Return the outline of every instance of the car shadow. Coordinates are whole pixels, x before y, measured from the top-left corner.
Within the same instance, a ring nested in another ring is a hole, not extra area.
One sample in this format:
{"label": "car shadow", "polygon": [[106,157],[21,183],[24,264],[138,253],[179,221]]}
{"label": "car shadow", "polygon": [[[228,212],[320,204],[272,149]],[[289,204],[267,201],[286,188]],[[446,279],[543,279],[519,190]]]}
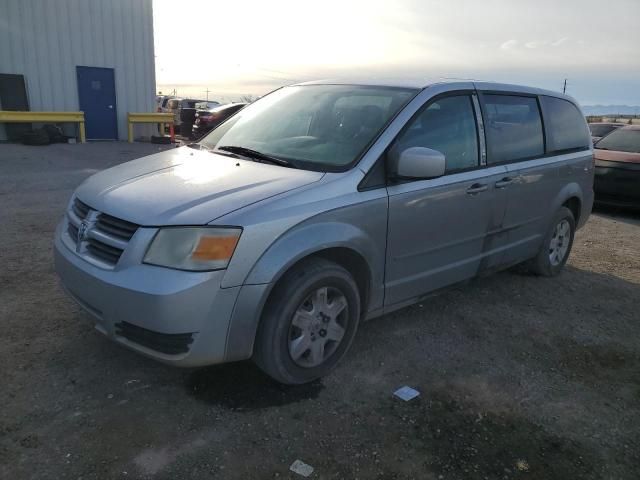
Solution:
{"label": "car shadow", "polygon": [[185,386],[188,394],[206,403],[222,406],[234,411],[249,411],[284,405],[310,399],[317,397],[324,387],[320,381],[315,381],[304,385],[294,386],[283,385],[273,380],[262,372],[252,363],[246,361],[197,369],[189,374],[186,379]]}
{"label": "car shadow", "polygon": [[634,225],[640,226],[640,207],[636,208],[626,207],[619,207],[599,204],[595,204],[592,213],[608,217],[618,221]]}

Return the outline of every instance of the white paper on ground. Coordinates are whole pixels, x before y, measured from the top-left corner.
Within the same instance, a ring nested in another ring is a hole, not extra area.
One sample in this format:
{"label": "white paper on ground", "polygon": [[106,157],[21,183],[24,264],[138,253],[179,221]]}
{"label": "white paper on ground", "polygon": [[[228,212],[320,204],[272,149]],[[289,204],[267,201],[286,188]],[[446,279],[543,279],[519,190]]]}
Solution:
{"label": "white paper on ground", "polygon": [[403,386],[394,392],[394,395],[405,401],[409,401],[415,398],[420,395],[420,392],[408,386]]}
{"label": "white paper on ground", "polygon": [[290,467],[291,471],[305,477],[309,477],[313,473],[314,469],[313,467],[299,460],[295,460]]}

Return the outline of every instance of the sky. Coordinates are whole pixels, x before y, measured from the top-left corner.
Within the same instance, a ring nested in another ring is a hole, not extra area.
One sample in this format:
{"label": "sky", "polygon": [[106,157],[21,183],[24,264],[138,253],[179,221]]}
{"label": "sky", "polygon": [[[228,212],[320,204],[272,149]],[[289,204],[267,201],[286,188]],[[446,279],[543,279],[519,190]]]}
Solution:
{"label": "sky", "polygon": [[584,105],[613,104],[640,105],[640,0],[296,0],[153,0],[157,86],[167,94],[175,88],[179,95],[197,96],[222,101],[238,100],[243,95],[259,96],[283,85],[318,79],[372,78],[427,83],[444,78],[460,78],[515,83],[561,91],[566,77],[568,92]]}

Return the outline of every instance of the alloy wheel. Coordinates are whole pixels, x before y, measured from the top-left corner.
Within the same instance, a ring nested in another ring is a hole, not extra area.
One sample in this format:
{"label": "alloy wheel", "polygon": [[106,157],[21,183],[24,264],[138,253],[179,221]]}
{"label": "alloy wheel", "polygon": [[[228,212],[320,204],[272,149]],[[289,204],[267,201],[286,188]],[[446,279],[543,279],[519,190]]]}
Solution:
{"label": "alloy wheel", "polygon": [[570,235],[571,231],[571,227],[567,219],[562,219],[556,226],[553,232],[549,247],[549,258],[551,265],[556,266],[562,263],[567,253],[571,239]]}
{"label": "alloy wheel", "polygon": [[291,358],[297,365],[306,368],[316,367],[329,358],[337,349],[345,335],[348,321],[348,304],[346,298],[337,288],[324,286],[316,289],[304,300],[294,313],[289,331],[288,347]]}

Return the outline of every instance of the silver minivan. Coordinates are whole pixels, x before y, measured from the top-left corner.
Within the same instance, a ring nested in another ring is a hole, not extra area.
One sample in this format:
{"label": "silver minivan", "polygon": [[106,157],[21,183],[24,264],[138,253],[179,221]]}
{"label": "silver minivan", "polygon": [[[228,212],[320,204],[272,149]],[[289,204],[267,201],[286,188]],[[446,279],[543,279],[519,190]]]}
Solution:
{"label": "silver minivan", "polygon": [[55,266],[66,290],[93,318],[96,328],[114,341],[162,362],[183,366],[198,366],[252,358],[268,374],[284,384],[306,383],[328,373],[346,353],[361,322],[421,300],[431,292],[480,275],[525,262],[536,275],[556,276],[567,261],[576,229],[587,221],[593,202],[593,153],[588,126],[576,102],[568,96],[539,89],[493,83],[451,82],[419,86],[314,82],[281,88],[246,107],[199,142],[135,160],[95,174],[78,187],[55,234]]}

